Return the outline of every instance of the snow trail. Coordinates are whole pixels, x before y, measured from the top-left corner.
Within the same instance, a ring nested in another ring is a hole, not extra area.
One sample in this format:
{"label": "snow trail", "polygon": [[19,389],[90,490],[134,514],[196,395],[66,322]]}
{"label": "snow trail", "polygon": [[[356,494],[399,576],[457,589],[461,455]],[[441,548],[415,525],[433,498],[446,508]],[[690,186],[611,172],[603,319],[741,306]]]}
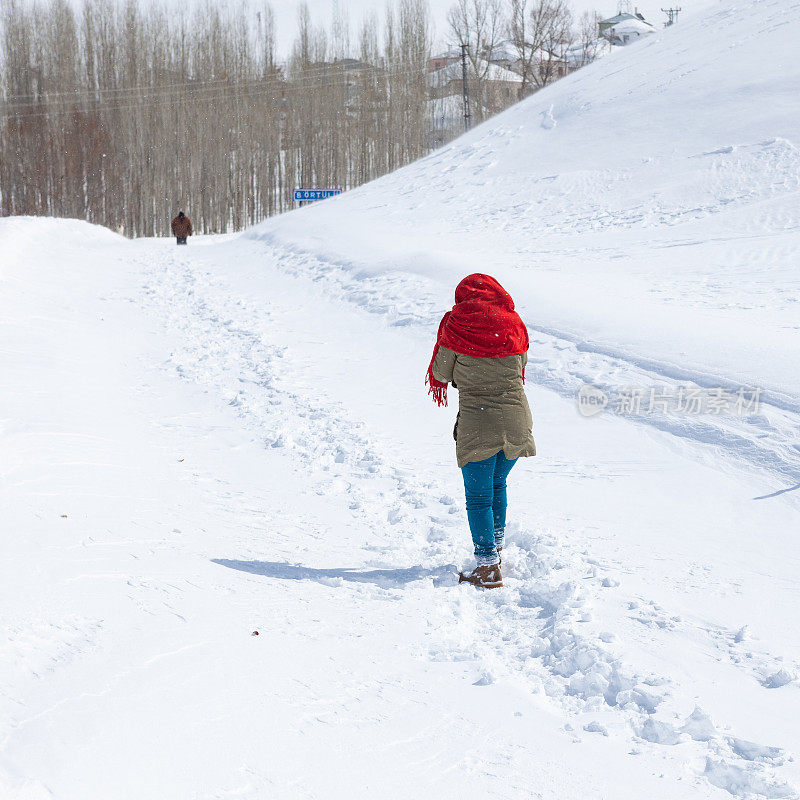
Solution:
{"label": "snow trail", "polygon": [[[673,436],[611,415],[587,422],[559,395],[529,379],[540,454],[513,472],[506,589],[488,594],[455,584],[455,570],[470,563],[470,544],[449,431],[453,415],[430,404],[422,380],[438,312],[436,285],[403,277],[343,282],[337,269],[243,237],[199,241],[179,250],[169,242],[92,238],[89,226],[61,223],[11,221],[27,240],[3,277],[4,365],[18,377],[0,439],[8,453],[3,500],[20,535],[5,537],[3,624],[9,634],[1,664],[0,786],[6,796],[100,797],[259,796],[405,795],[411,791],[457,797],[477,786],[512,797],[639,797],[796,796],[798,640],[793,625],[798,572],[791,539],[797,511],[791,493],[755,503],[749,498],[770,494],[771,478],[734,466],[712,470]],[[53,231],[62,255],[58,263],[32,256]],[[747,546],[753,531],[769,524],[757,551]]]}
{"label": "snow trail", "polygon": [[[675,395],[680,386],[688,390],[719,389],[734,393],[740,388],[757,389],[728,376],[720,376],[667,363],[586,340],[569,333],[539,326],[535,321],[528,326],[532,333],[531,352],[527,372],[535,382],[575,401],[582,386],[589,383],[611,394],[613,389],[627,386],[648,389],[670,390]],[[630,419],[714,449],[714,457],[720,452],[757,470],[772,472],[778,481],[800,482],[800,396],[763,388],[759,393],[759,412],[742,415],[727,414],[698,416],[655,413],[628,415]],[[324,280],[330,291],[340,298],[386,318],[390,325],[428,330],[436,324],[446,301],[438,284],[420,277],[409,286],[409,274],[369,276],[347,263],[328,260],[298,249],[276,245],[272,237],[255,234],[244,234],[266,242],[280,268],[315,281]],[[524,303],[517,303],[524,317],[529,320]],[[242,252],[256,258],[256,252],[242,248]],[[420,301],[415,303],[414,295],[420,295]]]}
{"label": "snow trail", "polygon": [[[618,634],[601,631],[595,636],[582,632],[602,594],[620,585],[590,554],[569,548],[567,531],[538,530],[512,523],[506,555],[508,589],[496,595],[464,592],[454,586],[454,553],[462,564],[469,559],[469,546],[452,480],[441,480],[425,469],[412,470],[399,441],[388,441],[359,419],[357,409],[329,393],[336,385],[311,383],[308,375],[318,368],[313,354],[324,360],[346,352],[361,339],[355,331],[375,324],[359,312],[360,307],[388,316],[390,339],[421,324],[423,314],[394,310],[398,301],[383,285],[379,291],[362,278],[357,287],[339,284],[339,300],[349,301],[331,311],[331,284],[319,263],[260,248],[237,252],[236,262],[262,263],[266,270],[255,285],[277,299],[265,306],[260,291],[255,297],[213,275],[213,250],[177,255],[147,265],[148,279],[144,289],[156,311],[182,345],[171,354],[170,365],[182,378],[212,388],[248,426],[257,430],[265,447],[284,450],[306,471],[324,475],[318,491],[347,510],[354,524],[369,532],[368,548],[377,559],[369,569],[320,569],[257,560],[218,558],[215,563],[271,579],[313,580],[344,591],[355,584],[375,585],[385,590],[421,592],[436,610],[435,632],[425,648],[431,660],[477,662],[479,687],[510,676],[575,716],[586,731],[630,737],[636,749],[681,745],[683,761],[706,758],[702,773],[710,783],[738,794],[756,793],[767,797],[795,797],[795,790],[774,773],[788,758],[782,748],[772,748],[773,758],[746,757],[746,753],[767,751],[759,745],[744,749],[697,708],[691,711],[688,694],[672,676],[641,669],[613,652]],[[750,678],[767,686],[776,662],[766,653],[742,659],[735,631],[703,626],[665,612],[653,599],[625,599],[633,620],[651,630],[668,632],[668,637],[710,642]],[[309,318],[319,327],[309,349],[301,333]],[[534,380],[551,388],[555,380],[540,380],[548,372],[534,369]],[[708,720],[703,737],[694,733],[696,719]],[[456,593],[451,603],[436,594],[442,590]],[[298,296],[304,298],[302,308],[292,310]],[[607,372],[619,369],[619,362],[604,366]],[[369,378],[351,375],[362,387]]]}

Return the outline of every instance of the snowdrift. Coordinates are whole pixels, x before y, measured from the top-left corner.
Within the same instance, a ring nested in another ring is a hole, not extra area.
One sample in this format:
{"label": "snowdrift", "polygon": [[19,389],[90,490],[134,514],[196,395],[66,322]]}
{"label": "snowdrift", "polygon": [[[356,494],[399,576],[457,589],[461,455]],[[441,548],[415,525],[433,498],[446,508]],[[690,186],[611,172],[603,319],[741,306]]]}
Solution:
{"label": "snowdrift", "polygon": [[109,245],[119,245],[126,241],[123,237],[99,225],[94,225],[81,220],[27,216],[19,217],[0,218],[0,242],[5,264],[10,265],[21,258],[29,258],[36,253],[52,253],[60,250]]}

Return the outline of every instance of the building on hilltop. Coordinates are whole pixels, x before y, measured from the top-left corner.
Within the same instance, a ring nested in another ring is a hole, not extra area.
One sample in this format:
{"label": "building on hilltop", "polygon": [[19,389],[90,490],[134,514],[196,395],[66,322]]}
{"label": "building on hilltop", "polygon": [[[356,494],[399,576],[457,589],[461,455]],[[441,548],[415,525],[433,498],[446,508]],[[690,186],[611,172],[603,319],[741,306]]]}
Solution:
{"label": "building on hilltop", "polygon": [[606,37],[601,37],[595,40],[579,41],[569,46],[565,51],[564,55],[569,71],[573,71],[589,64],[598,59],[607,55],[616,48]]}
{"label": "building on hilltop", "polygon": [[428,60],[428,72],[431,73],[439,70],[452,64],[460,61],[461,57],[461,51],[457,49],[451,49],[433,56]]}
{"label": "building on hilltop", "polygon": [[520,49],[509,40],[499,42],[492,50],[485,48],[481,55],[488,61],[520,75],[527,69],[527,91],[534,91],[540,86],[565,76],[569,71],[569,65],[566,58],[566,52],[571,42],[555,40],[547,45],[534,49],[531,45],[525,44],[523,59]]}
{"label": "building on hilltop", "polygon": [[639,39],[656,32],[656,28],[645,20],[642,14],[635,10],[633,14],[626,12],[620,12],[615,16],[601,21],[598,26],[600,35],[614,45],[623,46],[630,44]]}
{"label": "building on hilltop", "polygon": [[[478,72],[483,93],[482,102],[486,109],[495,112],[506,107],[517,100],[522,79],[517,73],[493,63],[478,59]],[[462,93],[462,66],[460,61],[453,61],[447,65],[428,74],[428,85],[430,96],[435,99]],[[471,60],[467,66],[468,79],[472,84],[477,77]]]}
{"label": "building on hilltop", "polygon": [[482,57],[493,63],[515,72],[519,72],[519,51],[510,40],[505,40],[498,43],[491,49],[487,47],[483,47],[481,51]]}

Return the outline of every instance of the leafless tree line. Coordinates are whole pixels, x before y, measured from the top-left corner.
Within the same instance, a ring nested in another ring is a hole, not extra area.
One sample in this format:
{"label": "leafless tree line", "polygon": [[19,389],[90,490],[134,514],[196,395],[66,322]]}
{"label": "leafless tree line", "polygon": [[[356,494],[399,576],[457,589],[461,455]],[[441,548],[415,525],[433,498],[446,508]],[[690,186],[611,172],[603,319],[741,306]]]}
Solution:
{"label": "leafless tree line", "polygon": [[519,99],[562,77],[572,68],[584,66],[598,58],[600,41],[598,34],[600,15],[596,12],[584,11],[576,23],[568,0],[456,0],[448,15],[450,29],[458,42],[467,43],[478,113],[488,105],[486,86],[492,82],[492,63],[505,63],[522,78],[516,93]]}
{"label": "leafless tree line", "polygon": [[77,15],[65,0],[30,6],[15,0],[3,0],[0,18],[2,29],[2,74],[0,78],[0,206],[3,214],[39,214],[84,218],[137,236],[162,233],[177,208],[184,208],[203,232],[237,229],[292,206],[292,190],[298,186],[351,187],[378,176],[426,153],[426,64],[430,49],[427,10],[421,0],[397,0],[381,23],[370,17],[360,31],[361,60],[346,58],[350,43],[313,25],[306,8],[301,8],[297,38],[287,65],[278,66],[272,10],[267,4],[256,12],[246,5],[225,9],[210,4],[190,18],[132,1],[87,0]]}
{"label": "leafless tree line", "polygon": [[[419,158],[433,146],[427,74],[432,42],[426,0],[392,0],[383,17],[367,16],[352,43],[347,19],[337,14],[329,30],[314,25],[306,6],[300,6],[297,34],[288,63],[278,63],[271,7],[209,5],[191,16],[130,0],[85,0],[78,12],[65,0],[29,4],[23,0],[0,0],[0,213],[78,217],[137,236],[163,234],[176,209],[184,208],[202,232],[236,230],[291,207],[295,187],[353,187]],[[507,14],[501,11],[500,0],[459,0],[450,17],[454,33],[476,53],[503,33],[519,43],[524,57],[533,15],[526,2],[564,10],[564,0],[508,0]],[[542,85],[541,70],[525,79],[533,86]],[[472,90],[480,92],[480,66]]]}

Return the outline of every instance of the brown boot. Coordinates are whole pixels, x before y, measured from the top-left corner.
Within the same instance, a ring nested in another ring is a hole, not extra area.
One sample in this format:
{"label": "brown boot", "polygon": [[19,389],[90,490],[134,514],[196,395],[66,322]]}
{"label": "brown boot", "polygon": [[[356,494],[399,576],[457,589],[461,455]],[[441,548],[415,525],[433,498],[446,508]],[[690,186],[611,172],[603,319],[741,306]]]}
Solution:
{"label": "brown boot", "polygon": [[502,554],[503,547],[497,547],[498,559],[498,565],[500,566],[502,565],[502,561],[501,552]]}
{"label": "brown boot", "polygon": [[502,577],[499,564],[487,566],[480,566],[468,574],[459,573],[459,583],[464,582],[470,583],[480,588],[498,588],[503,587]]}

